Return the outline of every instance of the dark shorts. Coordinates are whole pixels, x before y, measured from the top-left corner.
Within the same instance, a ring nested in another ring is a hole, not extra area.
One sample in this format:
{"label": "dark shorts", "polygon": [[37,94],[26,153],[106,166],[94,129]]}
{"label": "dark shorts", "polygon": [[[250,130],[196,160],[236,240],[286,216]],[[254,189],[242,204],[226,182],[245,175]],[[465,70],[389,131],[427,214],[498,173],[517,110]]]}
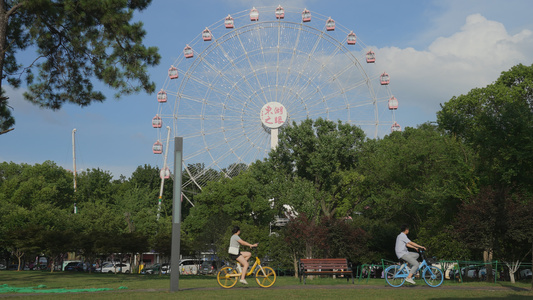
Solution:
{"label": "dark shorts", "polygon": [[230,258],[233,260],[236,260],[240,255],[241,257],[241,255],[240,251],[238,255],[230,254]]}

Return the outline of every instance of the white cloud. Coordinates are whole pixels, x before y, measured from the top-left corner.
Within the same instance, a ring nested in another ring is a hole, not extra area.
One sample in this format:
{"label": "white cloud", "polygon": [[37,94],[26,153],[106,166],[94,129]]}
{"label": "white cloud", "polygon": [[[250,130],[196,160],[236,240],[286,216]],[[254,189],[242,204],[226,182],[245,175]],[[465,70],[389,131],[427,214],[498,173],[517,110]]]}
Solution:
{"label": "white cloud", "polygon": [[427,111],[437,111],[439,103],[447,102],[451,97],[466,93],[473,88],[486,86],[496,80],[501,72],[509,69],[519,63],[530,65],[533,61],[533,32],[525,29],[513,35],[509,34],[504,25],[498,22],[489,20],[479,14],[472,14],[467,17],[465,23],[459,31],[447,37],[436,38],[427,49],[422,51],[411,48],[402,49],[395,47],[383,48],[379,50],[380,64],[387,65],[387,71],[391,76],[391,86],[395,93],[404,104],[417,106]]}

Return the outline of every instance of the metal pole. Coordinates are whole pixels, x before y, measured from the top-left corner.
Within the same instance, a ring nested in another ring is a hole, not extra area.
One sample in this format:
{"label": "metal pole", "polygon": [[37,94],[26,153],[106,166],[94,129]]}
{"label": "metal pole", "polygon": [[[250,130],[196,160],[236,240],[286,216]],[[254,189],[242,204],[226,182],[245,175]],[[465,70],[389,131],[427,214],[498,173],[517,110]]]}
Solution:
{"label": "metal pole", "polygon": [[175,137],[174,155],[174,172],[175,176],[173,184],[173,199],[172,222],[171,260],[170,269],[171,269],[170,282],[170,291],[174,292],[179,290],[179,273],[180,251],[180,242],[181,234],[180,236],[181,224],[181,196],[182,174],[182,165],[183,137]]}
{"label": "metal pole", "polygon": [[[78,131],[74,128],[72,131],[72,139],[73,157],[73,181],[74,193],[77,191],[76,173],[76,164],[75,145],[75,132]],[[77,214],[77,211],[76,202],[74,203],[74,214]],[[73,196],[76,197],[75,194]],[[76,200],[73,200],[76,201],[77,200],[74,198]]]}
{"label": "metal pole", "polygon": [[74,191],[75,193],[77,188],[76,179],[76,163],[75,146],[75,132],[78,131],[74,128],[72,131],[72,140],[73,158],[73,167],[74,185]]}
{"label": "metal pole", "polygon": [[166,171],[167,163],[168,151],[170,139],[170,135],[171,129],[168,125],[167,127],[167,142],[164,157],[164,163],[163,168],[160,174],[161,176],[161,182],[159,198],[158,204],[157,219],[158,221],[160,218],[160,214],[162,203],[162,198],[164,186],[165,176],[164,172]]}

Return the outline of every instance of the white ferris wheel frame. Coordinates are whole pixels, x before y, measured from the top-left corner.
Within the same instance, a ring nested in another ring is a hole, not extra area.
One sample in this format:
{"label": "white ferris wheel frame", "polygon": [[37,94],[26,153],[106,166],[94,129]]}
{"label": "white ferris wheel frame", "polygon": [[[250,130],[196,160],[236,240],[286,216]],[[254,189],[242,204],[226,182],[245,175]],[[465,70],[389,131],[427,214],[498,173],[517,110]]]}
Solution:
{"label": "white ferris wheel frame", "polygon": [[[302,10],[290,8],[285,10],[285,19],[277,19],[274,13],[275,7],[258,7],[259,21],[250,21],[250,9],[231,15],[236,27],[225,29],[224,18],[207,27],[212,34],[212,41],[204,41],[201,33],[192,41],[186,45],[194,56],[188,58],[178,50],[178,57],[171,66],[178,69],[179,79],[167,78],[161,89],[169,99],[168,103],[159,103],[157,114],[164,123],[158,131],[158,142],[168,144],[166,127],[172,123],[172,138],[181,135],[184,139],[183,167],[190,178],[182,183],[184,188],[192,184],[202,188],[206,182],[212,180],[221,173],[225,176],[231,177],[258,159],[264,159],[270,150],[270,128],[260,125],[259,112],[264,104],[274,101],[287,106],[289,122],[321,117],[335,121],[339,120],[361,126],[370,137],[375,138],[380,134],[379,127],[389,130],[395,122],[395,110],[391,110],[389,120],[384,122],[387,103],[393,96],[388,85],[380,85],[379,80],[382,70],[377,70],[378,63],[369,64],[365,60],[365,54],[371,49],[358,38],[356,45],[347,45],[347,38],[350,31],[335,21],[335,31],[326,30],[326,22],[329,18],[312,11],[312,22],[303,22],[301,16]],[[310,40],[307,53],[300,48],[305,39]],[[366,110],[363,116],[357,114],[364,106]],[[351,101],[364,94],[362,101]],[[335,102],[336,106],[327,106],[328,102]],[[253,43],[258,48],[248,47]],[[291,41],[295,44],[284,45]],[[370,66],[373,70],[367,71]]]}

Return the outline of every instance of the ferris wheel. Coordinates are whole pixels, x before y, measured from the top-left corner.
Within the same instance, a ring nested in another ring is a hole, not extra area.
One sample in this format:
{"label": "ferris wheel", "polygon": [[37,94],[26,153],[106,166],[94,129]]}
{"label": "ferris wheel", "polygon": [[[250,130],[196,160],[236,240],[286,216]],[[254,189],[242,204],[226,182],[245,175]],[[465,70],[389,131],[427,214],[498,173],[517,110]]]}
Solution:
{"label": "ferris wheel", "polygon": [[217,22],[204,28],[198,28],[199,35],[187,44],[183,43],[183,51],[169,68],[168,76],[157,95],[158,108],[151,125],[157,129],[157,140],[153,146],[153,153],[162,154],[164,146],[175,137],[183,136],[183,166],[190,179],[183,182],[183,187],[195,185],[201,188],[209,181],[220,175],[231,177],[257,160],[262,160],[277,143],[277,134],[283,127],[308,118],[322,118],[335,121],[339,120],[359,126],[372,139],[401,129],[394,117],[399,102],[390,91],[390,77],[379,63],[379,56],[363,43],[352,30],[348,30],[333,19],[305,9],[284,8],[279,6],[255,8],[228,15]]}

